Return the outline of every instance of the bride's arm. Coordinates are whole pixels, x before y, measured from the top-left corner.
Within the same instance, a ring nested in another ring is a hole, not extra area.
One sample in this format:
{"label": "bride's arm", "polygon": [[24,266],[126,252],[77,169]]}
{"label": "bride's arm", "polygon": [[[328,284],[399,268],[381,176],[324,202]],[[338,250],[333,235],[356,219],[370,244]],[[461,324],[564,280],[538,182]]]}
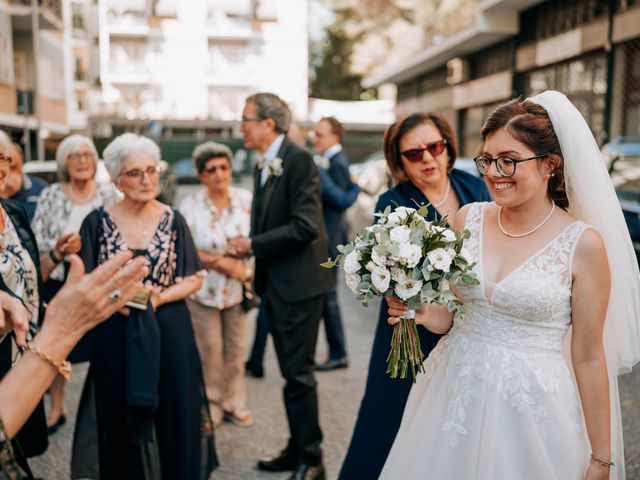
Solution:
{"label": "bride's arm", "polygon": [[[572,310],[572,322],[571,357],[580,395],[593,456],[606,462],[610,461],[610,410],[609,385],[603,339],[603,330],[610,292],[610,272],[605,248],[601,237],[594,229],[588,229],[583,234],[577,247],[573,263]],[[591,460],[587,478],[609,478],[609,468]]]}

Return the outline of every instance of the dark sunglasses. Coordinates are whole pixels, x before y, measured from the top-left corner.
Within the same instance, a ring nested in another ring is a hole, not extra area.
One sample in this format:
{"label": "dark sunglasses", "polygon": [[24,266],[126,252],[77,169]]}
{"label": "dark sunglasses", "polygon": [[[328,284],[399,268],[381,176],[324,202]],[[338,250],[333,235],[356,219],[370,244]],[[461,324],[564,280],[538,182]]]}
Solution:
{"label": "dark sunglasses", "polygon": [[221,164],[223,165],[214,165],[203,169],[203,173],[212,174],[216,173],[216,171],[220,170],[221,172],[225,172],[229,170],[230,169],[229,165],[225,164]]}
{"label": "dark sunglasses", "polygon": [[423,159],[425,151],[428,151],[431,156],[435,157],[443,153],[447,142],[443,139],[435,142],[429,143],[426,147],[409,149],[400,153],[403,156],[410,162],[413,163],[419,162]]}

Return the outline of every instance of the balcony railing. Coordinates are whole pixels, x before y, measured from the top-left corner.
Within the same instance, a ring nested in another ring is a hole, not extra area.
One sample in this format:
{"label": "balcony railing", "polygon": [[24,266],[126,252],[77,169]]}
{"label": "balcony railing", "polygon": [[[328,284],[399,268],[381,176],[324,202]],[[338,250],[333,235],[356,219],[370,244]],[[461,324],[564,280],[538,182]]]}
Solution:
{"label": "balcony railing", "polygon": [[[62,20],[62,0],[38,0],[38,6],[43,7],[55,16],[58,20]],[[32,0],[10,0],[10,5],[28,6],[32,6]]]}

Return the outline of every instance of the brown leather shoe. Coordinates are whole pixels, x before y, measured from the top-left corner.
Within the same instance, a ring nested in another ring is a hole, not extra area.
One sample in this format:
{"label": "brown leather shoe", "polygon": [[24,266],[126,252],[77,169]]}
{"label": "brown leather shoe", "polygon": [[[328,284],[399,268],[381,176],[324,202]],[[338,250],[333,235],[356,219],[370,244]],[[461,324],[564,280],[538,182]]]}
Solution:
{"label": "brown leather shoe", "polygon": [[317,465],[311,465],[303,463],[299,463],[295,469],[293,474],[289,480],[325,480],[325,470],[323,464],[321,463]]}

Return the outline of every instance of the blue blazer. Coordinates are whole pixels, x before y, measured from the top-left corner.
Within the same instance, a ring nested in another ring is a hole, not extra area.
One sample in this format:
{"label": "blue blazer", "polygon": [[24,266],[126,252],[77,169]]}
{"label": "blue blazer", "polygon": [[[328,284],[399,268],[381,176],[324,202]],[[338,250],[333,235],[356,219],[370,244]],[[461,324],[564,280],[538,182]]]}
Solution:
{"label": "blue blazer", "polygon": [[346,244],[348,240],[348,226],[345,213],[346,209],[353,204],[359,192],[359,187],[352,182],[348,167],[348,160],[344,152],[340,151],[329,159],[330,165],[328,169],[319,168],[321,175],[321,189],[323,212],[329,243],[329,254],[333,259],[338,253],[336,247],[340,244]]}
{"label": "blue blazer", "polygon": [[[383,300],[381,304],[377,326],[374,338],[366,386],[350,445],[339,476],[340,480],[369,480],[378,478],[393,443],[401,422],[405,404],[413,383],[411,377],[403,379],[391,379],[386,373],[386,358],[390,347],[393,328],[387,322],[387,303]],[[472,202],[492,201],[491,196],[483,180],[460,170],[453,169],[449,174],[451,186],[457,197],[461,206]],[[416,207],[416,204],[425,204],[430,203],[425,195],[409,181],[397,185],[380,196],[376,208],[376,212],[381,212],[388,206]],[[441,336],[419,326],[418,330],[423,351],[426,357],[435,346]],[[436,213],[435,209],[429,205],[427,219],[434,220]]]}

